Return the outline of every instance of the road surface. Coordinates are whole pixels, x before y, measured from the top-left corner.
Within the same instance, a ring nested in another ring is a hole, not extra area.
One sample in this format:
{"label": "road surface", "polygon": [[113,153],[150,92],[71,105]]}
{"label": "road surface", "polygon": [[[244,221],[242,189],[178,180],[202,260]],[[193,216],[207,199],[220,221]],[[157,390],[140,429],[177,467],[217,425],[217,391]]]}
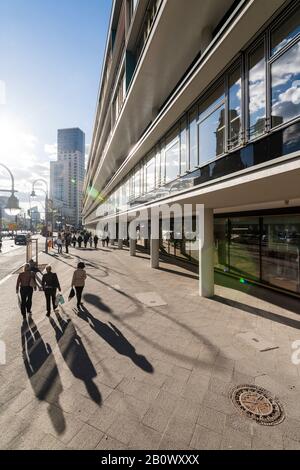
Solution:
{"label": "road surface", "polygon": [[[3,239],[2,251],[0,254],[0,282],[9,275],[11,274],[24,264],[26,260],[26,247],[24,246],[15,245],[13,240],[7,239]],[[44,250],[44,237],[36,237],[39,238],[39,250]]]}

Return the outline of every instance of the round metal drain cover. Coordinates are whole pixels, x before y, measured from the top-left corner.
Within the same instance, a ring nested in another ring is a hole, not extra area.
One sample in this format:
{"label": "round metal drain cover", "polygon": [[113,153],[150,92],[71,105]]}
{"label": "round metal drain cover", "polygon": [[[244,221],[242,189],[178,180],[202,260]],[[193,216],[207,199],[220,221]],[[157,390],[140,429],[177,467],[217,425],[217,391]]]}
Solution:
{"label": "round metal drain cover", "polygon": [[260,387],[253,385],[241,385],[234,388],[231,392],[230,397],[236,408],[245,416],[256,421],[258,424],[267,425],[276,425],[281,423],[285,418],[285,416],[283,408],[279,401],[266,390]]}

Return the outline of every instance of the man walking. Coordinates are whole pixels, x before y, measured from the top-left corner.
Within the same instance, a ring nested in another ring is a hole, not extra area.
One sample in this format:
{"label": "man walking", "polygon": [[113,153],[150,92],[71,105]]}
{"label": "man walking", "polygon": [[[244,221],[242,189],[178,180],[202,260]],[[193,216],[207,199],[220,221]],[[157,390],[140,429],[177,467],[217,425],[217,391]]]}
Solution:
{"label": "man walking", "polygon": [[30,270],[30,266],[27,262],[24,267],[24,272],[20,273],[17,280],[16,289],[16,293],[18,294],[20,289],[21,301],[21,312],[24,318],[26,317],[26,312],[31,314],[33,289],[36,290],[37,287],[35,278],[35,274]]}
{"label": "man walking", "polygon": [[94,243],[95,249],[97,249],[98,241],[99,239],[97,235],[95,233],[94,239]]}
{"label": "man walking", "polygon": [[51,311],[51,302],[52,300],[53,310],[56,310],[57,307],[56,302],[56,294],[57,288],[61,293],[61,289],[57,274],[52,272],[52,268],[49,264],[46,268],[46,274],[43,275],[42,282],[42,286],[45,294],[46,300],[46,304],[47,312],[46,314],[49,318]]}

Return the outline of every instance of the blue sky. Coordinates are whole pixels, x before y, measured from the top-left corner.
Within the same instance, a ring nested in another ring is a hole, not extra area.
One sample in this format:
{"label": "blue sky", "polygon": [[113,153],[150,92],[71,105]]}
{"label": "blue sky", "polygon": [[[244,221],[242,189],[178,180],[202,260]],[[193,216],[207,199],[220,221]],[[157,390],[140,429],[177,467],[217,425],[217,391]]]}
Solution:
{"label": "blue sky", "polygon": [[[98,88],[112,0],[0,0],[0,162],[7,164],[15,174],[17,188],[23,192],[28,190],[29,181],[39,176],[46,177],[50,159],[54,159],[57,129],[67,127],[80,127],[86,134],[86,143],[89,144],[91,140]],[[0,169],[0,187],[5,187],[9,185],[5,172]]]}

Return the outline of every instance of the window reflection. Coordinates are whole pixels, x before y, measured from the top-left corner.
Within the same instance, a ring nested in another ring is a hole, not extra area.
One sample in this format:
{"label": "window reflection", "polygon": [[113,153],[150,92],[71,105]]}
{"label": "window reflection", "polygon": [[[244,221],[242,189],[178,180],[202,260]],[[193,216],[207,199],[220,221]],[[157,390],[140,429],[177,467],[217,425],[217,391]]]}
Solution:
{"label": "window reflection", "polygon": [[271,65],[272,98],[272,125],[273,127],[296,117],[300,114],[300,41],[279,58]]}
{"label": "window reflection", "polygon": [[215,92],[210,95],[207,99],[200,107],[199,132],[199,146],[200,164],[201,164],[215,157],[224,153],[225,143],[225,103],[224,86],[220,86]]}
{"label": "window reflection", "polygon": [[271,55],[274,55],[278,52],[297,36],[300,32],[300,8],[290,14],[287,19],[271,32]]}
{"label": "window reflection", "polygon": [[152,191],[155,187],[155,157],[152,157],[148,162],[146,166],[146,172],[145,176],[146,184],[146,192],[148,192]]}
{"label": "window reflection", "polygon": [[180,135],[180,173],[184,173],[186,171],[187,167],[187,136],[186,123],[186,119],[181,120],[180,130],[181,128]]}
{"label": "window reflection", "polygon": [[264,43],[261,43],[253,53],[249,54],[249,87],[248,91],[249,95],[249,138],[252,139],[257,137],[263,133],[265,129],[266,105],[265,69]]}
{"label": "window reflection", "polygon": [[177,135],[178,131],[177,130],[167,139],[166,146],[165,154],[166,176],[166,182],[171,181],[178,177],[179,171],[179,162],[180,152],[179,139]]}
{"label": "window reflection", "polygon": [[198,164],[198,147],[197,126],[197,107],[192,110],[192,111],[189,116],[189,168],[191,169],[195,168]]}
{"label": "window reflection", "polygon": [[238,146],[240,142],[241,126],[241,71],[239,66],[233,73],[229,75],[229,91],[228,95],[229,129],[229,141],[228,145],[229,149]]}

